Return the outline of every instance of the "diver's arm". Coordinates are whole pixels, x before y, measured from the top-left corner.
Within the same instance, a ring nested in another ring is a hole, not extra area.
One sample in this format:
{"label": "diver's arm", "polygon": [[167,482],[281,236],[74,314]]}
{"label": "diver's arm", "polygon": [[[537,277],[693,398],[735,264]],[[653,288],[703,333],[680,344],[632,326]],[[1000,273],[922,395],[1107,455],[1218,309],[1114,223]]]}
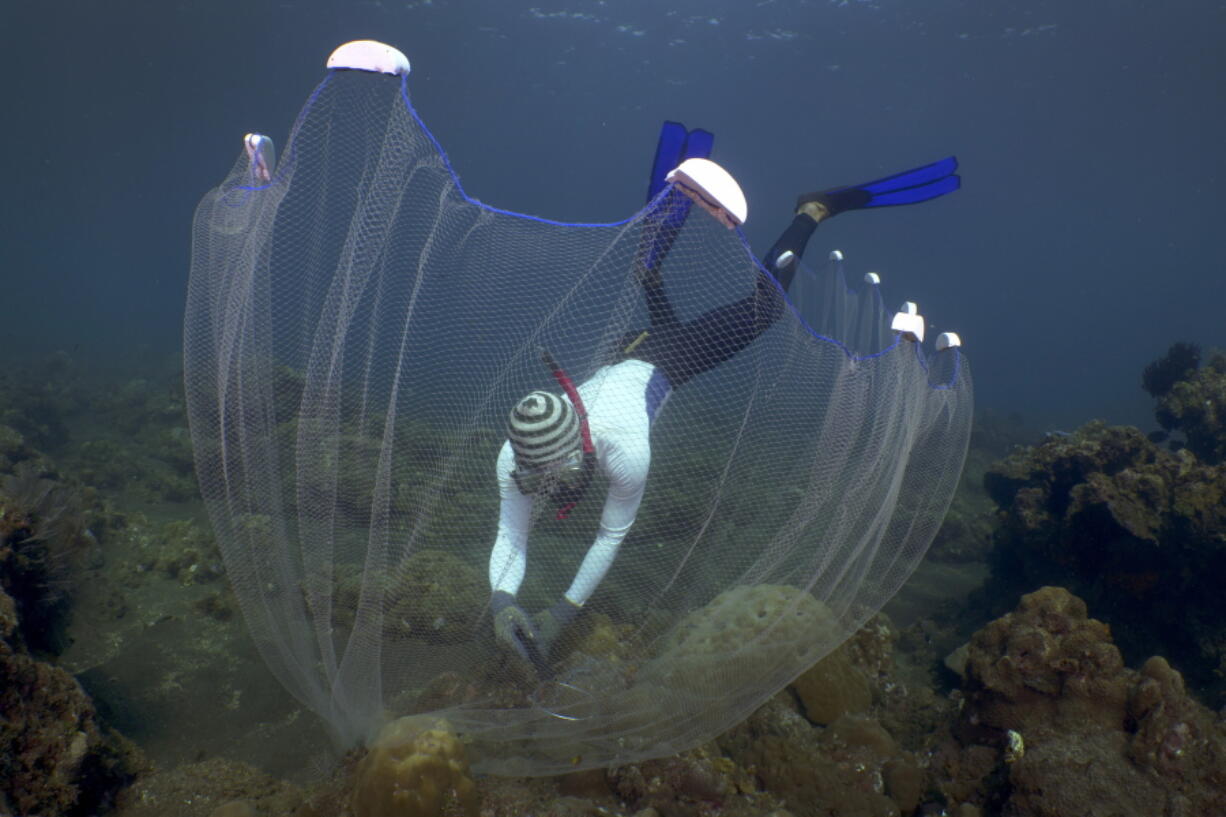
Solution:
{"label": "diver's arm", "polygon": [[597,535],[586,555],[570,587],[564,595],[567,601],[579,608],[586,603],[609,570],[623,541],[634,522],[644,493],[650,459],[649,441],[646,434],[632,438],[622,437],[616,441],[602,440],[597,449],[603,451],[602,464],[609,479],[609,486]]}
{"label": "diver's arm", "polygon": [[515,465],[514,456],[510,444],[505,442],[497,460],[497,478],[500,496],[500,513],[498,530],[489,560],[489,579],[492,593],[501,591],[515,596],[525,576],[528,538],[531,527],[533,498],[520,492],[512,476]]}

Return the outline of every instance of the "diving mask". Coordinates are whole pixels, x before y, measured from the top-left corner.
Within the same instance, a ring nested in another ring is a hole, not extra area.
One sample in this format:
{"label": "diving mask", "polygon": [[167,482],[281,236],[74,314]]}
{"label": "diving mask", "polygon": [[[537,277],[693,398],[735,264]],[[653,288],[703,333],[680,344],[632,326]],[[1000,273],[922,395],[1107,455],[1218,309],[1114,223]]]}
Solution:
{"label": "diving mask", "polygon": [[584,455],[581,448],[577,447],[564,456],[545,464],[528,468],[518,467],[511,473],[521,494],[529,495],[541,493],[554,494],[564,491],[578,489],[583,485],[585,477]]}

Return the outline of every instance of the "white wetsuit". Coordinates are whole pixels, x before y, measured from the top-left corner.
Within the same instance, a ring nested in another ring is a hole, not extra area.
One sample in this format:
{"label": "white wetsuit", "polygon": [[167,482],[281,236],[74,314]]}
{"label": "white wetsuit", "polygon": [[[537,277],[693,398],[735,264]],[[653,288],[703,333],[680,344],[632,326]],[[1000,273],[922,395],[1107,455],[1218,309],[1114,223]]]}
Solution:
{"label": "white wetsuit", "polygon": [[[634,358],[598,369],[593,376],[577,388],[586,411],[598,466],[608,478],[609,486],[597,534],[565,596],[573,605],[584,605],[612,565],[620,545],[634,522],[644,491],[650,463],[649,428],[672,390],[666,377],[650,363]],[[489,562],[489,577],[492,591],[504,591],[515,596],[526,572],[528,540],[535,497],[520,492],[512,476],[516,464],[509,440],[502,447],[497,463],[497,477],[501,501],[499,527]]]}

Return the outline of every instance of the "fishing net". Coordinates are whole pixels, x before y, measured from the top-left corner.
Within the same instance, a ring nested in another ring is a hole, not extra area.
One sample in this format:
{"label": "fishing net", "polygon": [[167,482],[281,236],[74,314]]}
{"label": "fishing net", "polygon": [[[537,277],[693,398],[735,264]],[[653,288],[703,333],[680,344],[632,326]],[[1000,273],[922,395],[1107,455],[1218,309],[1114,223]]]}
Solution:
{"label": "fishing net", "polygon": [[[723,731],[839,644],[890,598],[917,565],[941,522],[964,461],[970,421],[971,380],[958,348],[934,353],[891,332],[876,286],[848,291],[836,260],[823,275],[804,270],[793,292],[808,318],[776,290],[781,317],[744,351],[674,390],[650,427],[650,475],[637,517],[611,568],[541,670],[494,642],[488,569],[500,513],[495,470],[511,406],[532,389],[559,391],[542,350],[579,384],[626,356],[625,341],[648,323],[640,275],[642,254],[658,238],[662,209],[681,198],[670,186],[640,214],[614,224],[562,224],[500,211],[469,198],[409,101],[406,77],[334,69],[308,99],[278,164],[267,140],[252,136],[229,176],[203,199],[196,214],[185,330],[186,388],[199,481],[233,587],[253,638],[272,672],[296,698],[323,718],[343,746],[368,739],[389,717],[424,712],[442,713],[463,738],[478,772],[548,774],[647,758],[682,750]],[[762,272],[741,235],[694,207],[659,270],[681,321],[751,293]],[[546,512],[535,519],[518,603],[531,613],[548,607],[567,589],[596,532],[607,485],[600,474],[566,520]]]}

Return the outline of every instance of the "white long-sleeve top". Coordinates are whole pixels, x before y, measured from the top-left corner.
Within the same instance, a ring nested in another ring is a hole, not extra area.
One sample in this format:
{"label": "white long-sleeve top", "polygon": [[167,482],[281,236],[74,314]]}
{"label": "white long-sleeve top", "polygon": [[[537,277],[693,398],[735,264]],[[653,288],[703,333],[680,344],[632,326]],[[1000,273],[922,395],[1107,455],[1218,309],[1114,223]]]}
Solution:
{"label": "white long-sleeve top", "polygon": [[[634,522],[644,492],[650,463],[649,427],[672,390],[665,376],[651,364],[634,358],[598,369],[593,376],[577,388],[585,408],[598,466],[610,480],[597,535],[564,597],[576,605],[584,605],[609,570],[626,535]],[[502,447],[497,463],[497,479],[501,498],[499,528],[490,557],[489,574],[491,589],[516,595],[526,572],[528,540],[531,529],[534,496],[521,494],[512,476],[516,464],[509,440]]]}

